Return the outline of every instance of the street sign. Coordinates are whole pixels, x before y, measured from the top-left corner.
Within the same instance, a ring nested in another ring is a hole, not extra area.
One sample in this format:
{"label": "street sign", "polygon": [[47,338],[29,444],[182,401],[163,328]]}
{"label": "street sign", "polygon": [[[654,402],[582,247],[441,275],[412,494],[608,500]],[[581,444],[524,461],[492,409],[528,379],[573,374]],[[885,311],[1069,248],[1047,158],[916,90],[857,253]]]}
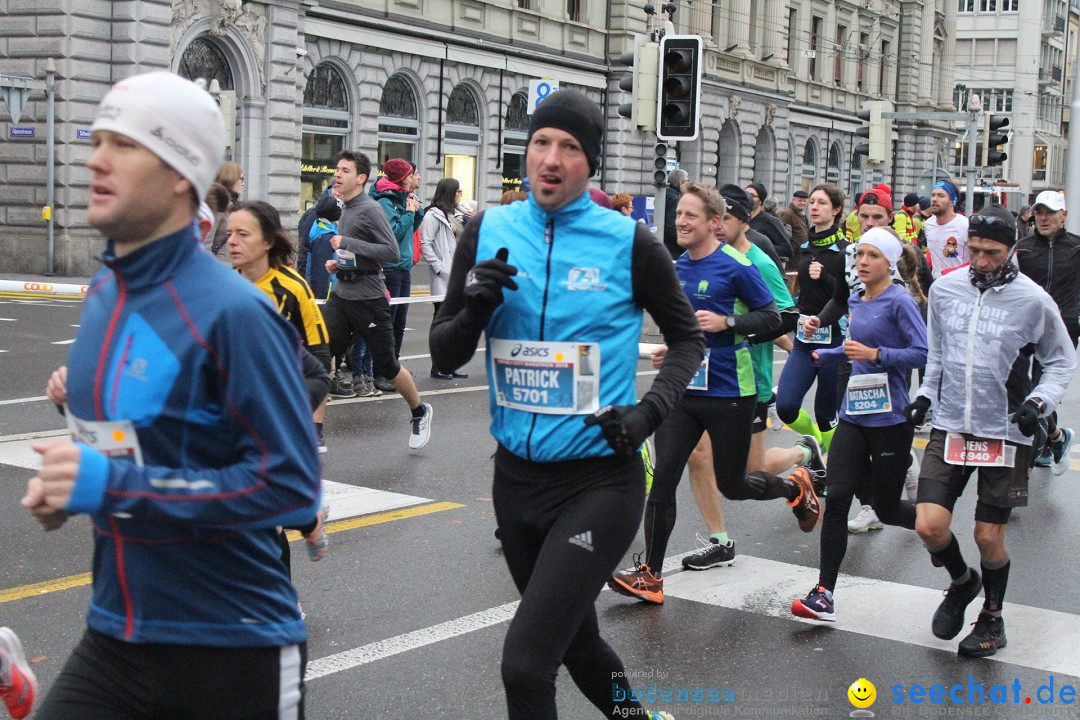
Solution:
{"label": "street sign", "polygon": [[20,137],[27,138],[35,136],[35,129],[30,127],[10,127],[9,132],[10,137]]}
{"label": "street sign", "polygon": [[90,139],[90,129],[77,128],[76,131],[76,139],[83,140]]}
{"label": "street sign", "polygon": [[529,81],[529,92],[527,112],[530,116],[542,101],[559,90],[559,81],[548,79],[537,79]]}

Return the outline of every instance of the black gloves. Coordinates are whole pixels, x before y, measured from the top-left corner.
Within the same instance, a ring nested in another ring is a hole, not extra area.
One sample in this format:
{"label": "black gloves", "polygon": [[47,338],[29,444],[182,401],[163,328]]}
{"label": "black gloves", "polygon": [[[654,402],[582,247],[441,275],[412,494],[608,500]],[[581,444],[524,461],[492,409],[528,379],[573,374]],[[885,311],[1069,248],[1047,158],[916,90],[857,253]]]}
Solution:
{"label": "black gloves", "polygon": [[926,415],[931,406],[931,400],[925,397],[919,396],[914,399],[906,408],[904,412],[905,417],[911,422],[916,425],[920,425],[924,423],[926,419]]}
{"label": "black gloves", "polygon": [[644,441],[652,432],[651,422],[645,411],[637,405],[626,405],[614,406],[608,405],[585,418],[585,426],[599,425],[608,443],[617,455],[630,456],[636,454]]}
{"label": "black gloves", "polygon": [[496,309],[503,301],[503,288],[515,290],[519,287],[512,277],[518,273],[517,268],[507,263],[508,251],[505,247],[497,251],[496,257],[476,264],[469,272],[466,278],[464,292],[464,303],[478,321],[486,323]]}
{"label": "black gloves", "polygon": [[1016,423],[1021,433],[1026,437],[1030,437],[1035,434],[1038,427],[1040,416],[1040,409],[1038,405],[1029,400],[1023,403],[1017,411],[1009,417],[1012,422]]}

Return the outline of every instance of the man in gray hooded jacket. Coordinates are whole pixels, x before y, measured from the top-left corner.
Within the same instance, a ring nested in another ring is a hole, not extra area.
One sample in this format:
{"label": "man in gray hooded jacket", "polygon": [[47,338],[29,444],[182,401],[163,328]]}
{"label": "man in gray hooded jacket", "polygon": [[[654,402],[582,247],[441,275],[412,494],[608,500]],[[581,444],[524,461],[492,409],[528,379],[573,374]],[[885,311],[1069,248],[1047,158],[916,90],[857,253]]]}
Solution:
{"label": "man in gray hooded jacket", "polygon": [[[965,608],[984,589],[985,601],[973,631],[959,643],[958,654],[976,657],[990,656],[1007,644],[1001,612],[1011,562],[1003,540],[1012,507],[1026,506],[1028,474],[1032,459],[1032,436],[1042,431],[1042,422],[1061,402],[1077,363],[1076,353],[1054,300],[1027,276],[1020,274],[1013,260],[1017,226],[1009,210],[993,204],[970,218],[968,248],[970,267],[945,274],[931,286],[928,317],[929,349],[924,381],[905,414],[918,425],[932,406],[932,430],[919,475],[916,528],[935,564],[946,568],[953,580],[933,618],[932,631],[940,639],[952,639],[963,629]],[[975,469],[979,471],[974,537],[981,555],[981,572],[968,566],[950,527],[954,505]],[[1033,389],[1028,370],[1032,354],[1044,371]]]}

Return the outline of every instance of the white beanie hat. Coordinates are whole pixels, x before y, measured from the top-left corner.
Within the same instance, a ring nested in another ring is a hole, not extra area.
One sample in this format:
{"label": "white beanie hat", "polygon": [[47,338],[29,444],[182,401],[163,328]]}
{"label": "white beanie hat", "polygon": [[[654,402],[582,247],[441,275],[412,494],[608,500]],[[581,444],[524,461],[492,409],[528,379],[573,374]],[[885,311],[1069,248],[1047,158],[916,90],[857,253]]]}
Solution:
{"label": "white beanie hat", "polygon": [[900,240],[887,230],[880,227],[875,227],[870,229],[859,237],[858,243],[865,243],[873,246],[880,250],[891,266],[895,265],[902,254],[902,248]]}
{"label": "white beanie hat", "polygon": [[115,84],[99,104],[91,131],[106,130],[124,135],[144,146],[191,183],[199,199],[205,197],[224,159],[224,122],[217,104],[209,94],[194,83],[169,72],[159,71],[130,77]]}

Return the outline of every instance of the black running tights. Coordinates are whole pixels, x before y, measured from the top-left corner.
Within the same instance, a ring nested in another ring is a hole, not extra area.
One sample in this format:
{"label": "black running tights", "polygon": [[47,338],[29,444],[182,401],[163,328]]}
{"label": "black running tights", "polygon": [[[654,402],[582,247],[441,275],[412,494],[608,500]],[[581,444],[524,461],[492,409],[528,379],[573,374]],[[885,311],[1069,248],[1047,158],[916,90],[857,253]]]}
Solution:
{"label": "black running tights", "polygon": [[847,518],[855,492],[868,497],[882,523],[915,529],[915,508],[912,503],[901,499],[915,428],[909,423],[880,427],[863,427],[841,419],[832,441],[828,458],[827,495],[821,531],[819,584],[832,592],[847,548]]}
{"label": "black running tights", "polygon": [[522,599],[506,635],[501,664],[510,720],[547,720],[556,718],[555,681],[560,664],[564,665],[581,692],[607,717],[646,717],[638,702],[613,700],[613,688],[621,688],[623,698],[630,695],[621,659],[601,637],[594,603],[603,586],[617,568],[637,533],[644,501],[644,470],[640,457],[607,457],[551,463],[535,463],[522,460],[500,446],[495,455],[493,499],[505,560]]}

